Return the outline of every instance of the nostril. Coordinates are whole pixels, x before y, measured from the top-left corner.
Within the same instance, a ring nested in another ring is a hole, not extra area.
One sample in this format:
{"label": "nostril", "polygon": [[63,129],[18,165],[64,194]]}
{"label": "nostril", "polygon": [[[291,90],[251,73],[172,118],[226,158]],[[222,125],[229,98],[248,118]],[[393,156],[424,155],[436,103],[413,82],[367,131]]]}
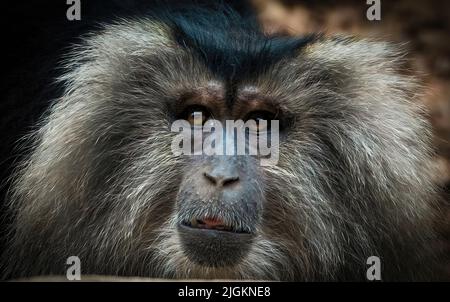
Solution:
{"label": "nostril", "polygon": [[212,183],[212,184],[217,185],[217,181],[214,177],[209,174],[205,172],[203,174],[206,179]]}
{"label": "nostril", "polygon": [[240,177],[237,176],[233,177],[225,178],[222,182],[222,186],[232,185],[233,184],[237,182],[238,182],[239,178]]}

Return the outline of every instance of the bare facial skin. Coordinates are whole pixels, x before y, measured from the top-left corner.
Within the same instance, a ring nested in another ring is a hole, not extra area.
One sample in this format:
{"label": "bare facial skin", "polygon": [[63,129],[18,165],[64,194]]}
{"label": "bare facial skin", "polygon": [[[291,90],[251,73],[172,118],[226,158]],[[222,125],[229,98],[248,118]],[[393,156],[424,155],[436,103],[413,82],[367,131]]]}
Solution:
{"label": "bare facial skin", "polygon": [[[289,280],[298,281],[365,280],[368,256],[378,256],[383,262],[383,280],[439,280],[432,251],[427,243],[435,237],[431,224],[436,194],[431,178],[430,127],[417,103],[414,80],[399,73],[401,52],[387,43],[349,38],[291,38],[266,36],[251,24],[232,13],[210,12],[191,16],[174,14],[168,19],[153,17],[110,24],[86,38],[67,57],[62,81],[65,90],[31,137],[32,152],[18,170],[10,199],[11,213],[14,217],[8,249],[3,256],[4,279],[65,273],[65,259],[74,255],[81,259],[83,274],[171,278]],[[198,111],[208,120],[278,120],[280,124],[279,160],[276,165],[262,166],[256,156],[187,156],[172,154],[170,147],[175,134],[171,130],[171,122],[181,119],[191,122]]]}

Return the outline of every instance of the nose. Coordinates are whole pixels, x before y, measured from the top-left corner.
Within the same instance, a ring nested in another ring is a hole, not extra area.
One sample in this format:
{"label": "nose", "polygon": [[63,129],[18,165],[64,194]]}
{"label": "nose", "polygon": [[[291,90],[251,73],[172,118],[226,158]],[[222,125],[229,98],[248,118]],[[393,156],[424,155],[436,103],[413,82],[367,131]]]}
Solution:
{"label": "nose", "polygon": [[216,167],[214,168],[210,171],[204,172],[203,175],[209,183],[215,186],[220,187],[224,187],[229,186],[238,182],[239,180],[239,176],[237,172],[222,166],[223,167]]}

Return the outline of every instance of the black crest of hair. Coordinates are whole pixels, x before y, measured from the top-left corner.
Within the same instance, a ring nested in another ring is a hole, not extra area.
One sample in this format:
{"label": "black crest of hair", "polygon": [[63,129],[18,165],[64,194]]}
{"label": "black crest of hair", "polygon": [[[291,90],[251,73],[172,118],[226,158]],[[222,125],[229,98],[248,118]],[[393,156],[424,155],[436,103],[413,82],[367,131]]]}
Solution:
{"label": "black crest of hair", "polygon": [[316,39],[317,35],[310,35],[302,37],[272,36],[265,35],[261,29],[254,15],[244,12],[235,10],[232,6],[220,2],[213,5],[203,6],[186,6],[168,11],[164,14],[159,14],[159,18],[163,16],[165,22],[169,22],[174,31],[177,42],[182,46],[194,52],[208,68],[214,74],[226,83],[229,99],[233,98],[236,85],[241,79],[249,79],[264,72],[269,67],[283,59],[292,57],[301,49]]}

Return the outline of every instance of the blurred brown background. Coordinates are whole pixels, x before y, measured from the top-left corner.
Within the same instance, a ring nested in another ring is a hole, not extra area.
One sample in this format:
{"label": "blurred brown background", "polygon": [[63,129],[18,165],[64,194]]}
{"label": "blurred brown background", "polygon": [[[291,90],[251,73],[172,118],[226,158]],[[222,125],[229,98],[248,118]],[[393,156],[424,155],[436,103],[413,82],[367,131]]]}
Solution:
{"label": "blurred brown background", "polygon": [[[366,16],[366,11],[371,5],[366,4],[366,0],[324,1],[290,0],[251,0],[266,31],[270,32],[297,35],[320,32],[326,35],[341,34],[347,34],[402,43],[406,43],[410,63],[409,69],[422,81],[424,97],[418,101],[423,102],[428,110],[430,119],[434,130],[434,142],[437,153],[434,162],[437,168],[436,181],[443,189],[443,204],[438,223],[443,223],[444,242],[435,245],[444,254],[447,259],[450,254],[450,38],[450,1],[431,0],[425,1],[398,0],[394,1],[381,0],[381,21],[369,21]],[[446,265],[450,275],[450,260]]]}

